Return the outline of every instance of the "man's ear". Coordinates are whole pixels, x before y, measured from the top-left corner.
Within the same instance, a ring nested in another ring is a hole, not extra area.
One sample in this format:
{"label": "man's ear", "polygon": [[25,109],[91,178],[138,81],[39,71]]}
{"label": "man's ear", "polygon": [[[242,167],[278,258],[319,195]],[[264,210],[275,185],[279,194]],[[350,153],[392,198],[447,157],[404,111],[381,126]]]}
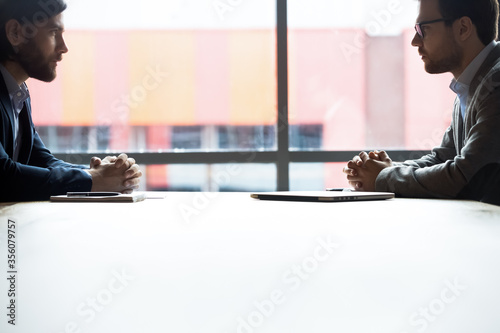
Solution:
{"label": "man's ear", "polygon": [[5,27],[6,32],[6,36],[9,41],[14,48],[15,48],[24,43],[25,43],[26,39],[24,35],[23,34],[23,27],[17,20],[13,19],[7,21]]}
{"label": "man's ear", "polygon": [[465,16],[460,18],[455,22],[455,30],[457,38],[461,41],[465,41],[475,34],[476,32],[476,28],[469,17]]}

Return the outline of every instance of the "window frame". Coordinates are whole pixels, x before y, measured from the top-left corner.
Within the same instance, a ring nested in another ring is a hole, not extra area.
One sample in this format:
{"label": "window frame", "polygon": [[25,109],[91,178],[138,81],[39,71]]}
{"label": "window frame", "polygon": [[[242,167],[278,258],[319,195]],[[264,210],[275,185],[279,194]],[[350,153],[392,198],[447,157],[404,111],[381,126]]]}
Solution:
{"label": "window frame", "polygon": [[[277,151],[262,151],[254,150],[218,152],[172,152],[150,153],[127,153],[135,159],[138,164],[149,165],[194,164],[258,163],[271,164],[276,164],[277,180],[276,188],[280,191],[288,191],[290,187],[290,163],[326,163],[345,162],[350,160],[360,151],[294,151],[289,149],[289,139],[288,86],[288,13],[287,0],[276,0],[277,8],[277,98],[278,102],[277,131]],[[388,150],[389,155],[396,161],[418,158],[430,152],[423,150]],[[97,154],[85,153],[76,154],[70,153],[55,154],[55,157],[72,163],[82,164]]]}

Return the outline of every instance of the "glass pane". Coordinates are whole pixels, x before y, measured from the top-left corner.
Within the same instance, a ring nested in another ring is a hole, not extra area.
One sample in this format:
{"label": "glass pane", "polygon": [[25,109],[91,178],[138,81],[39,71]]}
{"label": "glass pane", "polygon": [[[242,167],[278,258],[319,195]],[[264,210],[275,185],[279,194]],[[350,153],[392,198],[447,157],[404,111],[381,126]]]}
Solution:
{"label": "glass pane", "polygon": [[273,150],[276,146],[275,132],[276,114],[276,2],[268,0],[239,1],[161,0],[134,1],[130,0],[70,0],[64,17],[66,28],[65,38],[69,49],[58,69],[58,78],[48,85],[31,79],[28,83],[32,97],[34,123],[41,129],[42,139],[53,152],[101,152],[105,151],[152,152],[180,150],[196,150],[213,151],[243,149]]}
{"label": "glass pane", "polygon": [[276,175],[276,168],[275,164],[230,164],[196,165],[191,164],[185,165],[152,165],[141,168],[145,171],[144,182],[146,185],[146,190],[155,191],[197,191],[218,192],[247,191],[275,191],[277,182]]}
{"label": "glass pane", "polygon": [[290,163],[290,190],[295,191],[321,191],[327,188],[345,188],[350,187],[347,182],[346,177],[343,173],[342,170],[346,163]]}
{"label": "glass pane", "polygon": [[[419,1],[377,0],[343,1],[319,0],[304,1],[300,0],[289,0],[289,81],[291,138],[289,147],[294,150],[340,150],[395,149],[426,150],[439,143],[445,130],[450,125],[452,108],[455,96],[448,87],[451,80],[451,74],[435,76],[426,73],[416,48],[410,45],[415,32],[413,27],[418,13]],[[315,131],[315,139],[311,139],[310,131]]]}

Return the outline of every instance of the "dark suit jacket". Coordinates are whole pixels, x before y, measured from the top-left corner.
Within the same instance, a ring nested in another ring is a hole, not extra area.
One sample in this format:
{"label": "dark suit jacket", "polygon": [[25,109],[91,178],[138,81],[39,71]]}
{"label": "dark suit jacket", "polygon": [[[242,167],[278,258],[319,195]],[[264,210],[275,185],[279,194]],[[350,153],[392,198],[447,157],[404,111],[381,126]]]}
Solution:
{"label": "dark suit jacket", "polygon": [[28,112],[23,122],[20,118],[19,126],[23,128],[22,145],[17,163],[12,160],[14,150],[13,119],[12,104],[3,77],[0,72],[0,202],[48,200],[51,195],[65,194],[70,191],[91,191],[92,181],[90,175],[84,171],[82,166],[69,164],[55,158],[44,145],[35,129],[31,117],[31,107],[30,100],[26,101]]}

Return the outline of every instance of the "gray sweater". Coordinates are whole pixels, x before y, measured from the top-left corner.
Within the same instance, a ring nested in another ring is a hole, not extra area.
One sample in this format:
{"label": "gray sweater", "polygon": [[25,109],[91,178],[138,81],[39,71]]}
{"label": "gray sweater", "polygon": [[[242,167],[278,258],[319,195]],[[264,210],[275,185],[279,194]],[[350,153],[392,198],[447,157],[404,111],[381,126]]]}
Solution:
{"label": "gray sweater", "polygon": [[478,71],[471,83],[467,103],[465,121],[462,120],[459,99],[455,100],[452,123],[445,133],[441,145],[433,149],[431,153],[417,160],[410,160],[385,169],[379,174],[376,180],[376,190],[393,192],[402,197],[456,198],[462,190],[483,167],[495,163],[500,164],[500,43],[490,53]]}

